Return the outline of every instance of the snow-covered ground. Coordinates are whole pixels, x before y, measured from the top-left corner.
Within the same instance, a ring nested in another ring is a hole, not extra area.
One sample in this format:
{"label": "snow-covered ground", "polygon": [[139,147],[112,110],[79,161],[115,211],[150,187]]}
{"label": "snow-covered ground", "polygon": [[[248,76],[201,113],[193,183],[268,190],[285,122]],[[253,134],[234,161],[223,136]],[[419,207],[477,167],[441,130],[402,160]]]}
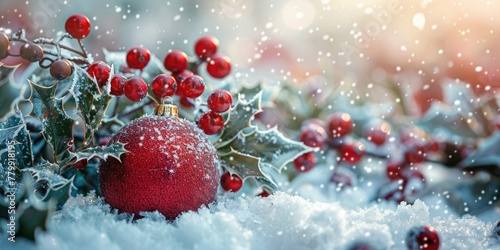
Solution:
{"label": "snow-covered ground", "polygon": [[367,242],[379,249],[406,249],[404,240],[406,232],[412,227],[418,225],[431,225],[435,227],[441,239],[441,249],[500,249],[500,236],[493,237],[494,223],[482,221],[472,216],[459,217],[452,215],[444,217],[430,215],[429,206],[418,200],[412,205],[402,204],[396,207],[385,206],[383,207],[371,206],[361,209],[346,209],[339,203],[328,203],[308,201],[300,197],[280,192],[266,198],[258,197],[249,199],[229,197],[222,197],[208,208],[203,208],[196,212],[188,212],[181,215],[174,222],[166,221],[160,213],[146,213],[144,218],[133,221],[122,215],[115,213],[99,198],[92,194],[85,197],[81,196],[71,199],[62,210],[51,218],[48,232],[41,232],[37,235],[36,246],[23,242],[16,243],[16,249],[104,249],[108,250],[121,249],[346,249],[355,242]]}

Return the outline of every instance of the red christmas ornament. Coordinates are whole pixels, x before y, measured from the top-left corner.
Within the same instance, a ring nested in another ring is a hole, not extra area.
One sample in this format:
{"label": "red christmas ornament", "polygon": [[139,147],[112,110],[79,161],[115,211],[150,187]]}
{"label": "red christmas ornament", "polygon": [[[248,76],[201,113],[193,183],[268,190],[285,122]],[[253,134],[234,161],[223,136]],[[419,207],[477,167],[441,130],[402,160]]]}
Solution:
{"label": "red christmas ornament", "polygon": [[168,219],[173,220],[181,213],[191,210],[196,210],[211,203],[216,196],[219,178],[219,163],[215,149],[206,136],[196,125],[188,121],[177,118],[177,107],[173,105],[159,105],[155,111],[155,115],[142,117],[133,121],[122,128],[114,135],[109,143],[121,142],[126,144],[125,149],[129,151],[121,156],[121,162],[111,157],[101,165],[99,175],[102,194],[108,204],[122,212],[138,214],[144,211],[153,211],[157,210]]}

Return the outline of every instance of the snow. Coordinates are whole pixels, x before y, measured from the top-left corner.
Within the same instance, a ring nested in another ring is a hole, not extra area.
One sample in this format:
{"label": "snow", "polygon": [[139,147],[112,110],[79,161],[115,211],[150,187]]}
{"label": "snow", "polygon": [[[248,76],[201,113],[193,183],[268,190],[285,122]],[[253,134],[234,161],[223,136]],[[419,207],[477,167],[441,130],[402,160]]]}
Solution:
{"label": "snow", "polygon": [[71,198],[61,211],[56,214],[50,219],[48,232],[38,232],[36,246],[23,242],[15,249],[70,249],[74,250],[83,249],[271,249],[345,249],[355,242],[367,242],[379,249],[406,249],[404,241],[405,234],[411,227],[419,225],[431,225],[436,228],[441,240],[441,249],[500,249],[500,237],[493,238],[494,222],[484,222],[472,216],[459,217],[452,215],[446,217],[438,216],[431,216],[428,205],[418,199],[412,206],[403,203],[396,207],[378,206],[372,205],[365,208],[355,209],[347,209],[338,202],[329,203],[309,201],[299,196],[292,196],[282,191],[268,197],[242,198],[230,193],[222,196],[208,208],[204,207],[197,212],[187,212],[181,215],[174,221],[166,221],[162,215],[156,212],[144,213],[144,218],[134,220],[122,214],[118,214],[94,194]]}

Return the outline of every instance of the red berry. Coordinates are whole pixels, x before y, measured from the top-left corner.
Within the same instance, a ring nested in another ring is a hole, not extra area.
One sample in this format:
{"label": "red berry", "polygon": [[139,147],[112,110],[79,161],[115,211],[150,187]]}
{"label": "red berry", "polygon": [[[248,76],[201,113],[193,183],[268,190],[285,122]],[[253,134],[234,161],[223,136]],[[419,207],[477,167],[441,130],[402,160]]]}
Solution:
{"label": "red berry", "polygon": [[132,101],[136,102],[141,100],[147,95],[148,91],[148,87],[145,81],[140,77],[135,76],[127,80],[124,84],[124,93],[127,98]]}
{"label": "red berry", "polygon": [[397,180],[402,178],[402,171],[404,166],[402,162],[396,161],[392,160],[394,161],[388,161],[386,171],[386,176],[391,180]]}
{"label": "red berry", "polygon": [[49,71],[52,77],[56,79],[57,80],[63,80],[65,79],[72,74],[72,64],[69,60],[63,59],[62,60],[58,60],[52,63],[52,64]]}
{"label": "red berry", "polygon": [[223,117],[219,114],[212,111],[207,111],[202,115],[198,121],[198,126],[208,135],[213,135],[218,133],[222,130],[224,125],[224,121]]}
{"label": "red berry", "polygon": [[312,147],[322,147],[324,144],[327,138],[327,134],[324,128],[314,123],[308,123],[307,125],[303,126],[302,126],[300,134],[300,141],[304,143],[306,145]]}
{"label": "red berry", "polygon": [[414,163],[414,164],[423,162],[426,158],[426,150],[425,145],[422,145],[422,143],[415,143],[417,144],[412,144],[407,146],[405,150],[404,155],[406,162],[410,163]]}
{"label": "red berry", "polygon": [[208,97],[207,102],[209,108],[215,112],[220,113],[226,112],[231,107],[233,100],[232,96],[230,92],[224,89],[220,89],[215,91]]}
{"label": "red berry", "polygon": [[80,161],[76,162],[73,166],[75,169],[80,170],[84,169],[88,164],[88,159],[81,159]]}
{"label": "red berry", "polygon": [[211,56],[207,64],[207,71],[212,77],[220,79],[225,77],[230,73],[231,69],[231,64],[230,60],[227,56],[220,54],[216,54],[212,56]]}
{"label": "red berry", "polygon": [[[177,72],[172,74],[172,75],[176,81],[178,86],[185,78],[195,75],[194,74],[194,73],[188,70],[184,70]],[[176,94],[179,94],[180,91],[177,91]]]}
{"label": "red berry", "polygon": [[407,246],[409,250],[418,250],[422,249],[431,250],[439,250],[440,241],[439,236],[434,228],[430,226],[418,226],[410,229],[407,234],[405,240]]}
{"label": "red berry", "polygon": [[261,193],[257,194],[257,196],[261,197],[265,197],[263,198],[270,196],[270,193],[265,190],[264,189]]}
{"label": "red berry", "polygon": [[190,98],[196,98],[200,96],[203,92],[205,88],[205,84],[203,80],[200,76],[196,75],[195,75],[188,77],[181,82],[179,86],[179,89],[182,95],[182,96]]}
{"label": "red berry", "polygon": [[357,241],[359,242],[355,242],[348,247],[347,250],[375,250],[379,248],[374,247],[374,246],[367,242]]}
{"label": "red berry", "polygon": [[22,58],[29,61],[30,62],[36,62],[40,61],[43,57],[44,56],[44,52],[41,46],[38,45],[33,43],[25,43],[20,49],[20,54],[21,58]]}
{"label": "red berry", "polygon": [[200,59],[205,60],[213,55],[217,52],[217,50],[219,43],[218,39],[212,36],[207,35],[200,38],[196,41],[195,46],[195,53]]}
{"label": "red berry", "polygon": [[243,183],[241,178],[237,175],[235,174],[231,174],[231,173],[227,171],[221,177],[221,181],[220,181],[222,188],[226,191],[236,192],[241,189]]}
{"label": "red berry", "polygon": [[427,141],[425,142],[425,146],[428,151],[430,152],[434,152],[436,153],[441,152],[441,151],[444,147],[444,142],[439,139],[439,138],[432,137]]}
{"label": "red berry", "polygon": [[174,95],[177,89],[177,83],[174,77],[164,74],[160,74],[154,78],[151,84],[151,87],[152,91],[157,97],[162,99]]}
{"label": "red berry", "polygon": [[178,50],[174,50],[169,53],[166,56],[164,60],[164,67],[168,70],[173,73],[176,73],[187,69],[188,67],[188,62],[187,55],[182,51]]}
{"label": "red berry", "polygon": [[120,129],[111,139],[110,144],[117,142],[124,143],[127,153],[121,155],[121,162],[109,156],[106,161],[102,162],[99,171],[99,178],[101,190],[106,203],[120,212],[139,214],[141,212],[157,210],[170,220],[174,219],[180,214],[189,210],[196,210],[211,203],[214,199],[217,193],[219,173],[219,164],[216,150],[208,139],[195,125],[187,120],[164,116],[144,116],[129,123]]}
{"label": "red berry", "polygon": [[366,139],[377,145],[383,145],[386,141],[391,130],[391,126],[386,122],[380,120],[376,120],[366,124],[368,125],[364,127],[364,129],[363,133]]}
{"label": "red berry", "polygon": [[126,56],[126,60],[128,67],[135,69],[139,69],[142,70],[147,65],[150,60],[150,51],[147,49],[143,47],[133,47],[128,51]]}
{"label": "red berry", "polygon": [[125,83],[127,79],[125,76],[118,74],[117,74],[113,76],[110,82],[110,93],[115,96],[120,96],[124,94],[124,83]]}
{"label": "red berry", "polygon": [[348,134],[352,131],[353,124],[350,115],[346,113],[338,112],[333,114],[332,115],[328,121],[328,135],[333,138],[343,137],[344,136]]}
{"label": "red berry", "polygon": [[91,30],[91,27],[89,19],[85,16],[81,14],[76,14],[71,16],[66,20],[65,27],[66,32],[70,34],[73,37],[77,39],[82,39],[88,36]]}
{"label": "red berry", "polygon": [[0,33],[0,60],[4,59],[9,55],[10,51],[10,43],[8,38],[7,35],[1,32]]}
{"label": "red berry", "polygon": [[360,142],[356,141],[348,141],[340,147],[340,152],[339,150],[340,158],[341,160],[348,163],[354,164],[360,161],[361,159],[364,155],[365,146]]}
{"label": "red berry", "polygon": [[498,115],[494,118],[493,125],[495,126],[496,130],[500,130],[500,115]]}
{"label": "red berry", "polygon": [[111,71],[111,67],[107,64],[106,63],[101,61],[98,61],[93,63],[87,68],[87,72],[90,76],[91,77],[95,77],[98,84],[100,87],[105,86],[110,76]]}
{"label": "red berry", "polygon": [[194,107],[193,101],[189,98],[185,97],[180,97],[179,99],[179,103],[182,104],[180,105],[186,108],[190,108],[189,109]]}
{"label": "red berry", "polygon": [[315,166],[316,162],[316,158],[314,152],[309,152],[300,156],[293,161],[295,169],[299,172],[307,172],[313,168]]}

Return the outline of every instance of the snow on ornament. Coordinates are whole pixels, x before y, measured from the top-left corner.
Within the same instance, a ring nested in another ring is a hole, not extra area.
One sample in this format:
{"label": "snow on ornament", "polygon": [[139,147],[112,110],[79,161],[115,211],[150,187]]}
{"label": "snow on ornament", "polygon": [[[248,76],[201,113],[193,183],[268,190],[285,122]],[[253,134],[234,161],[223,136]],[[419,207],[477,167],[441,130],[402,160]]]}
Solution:
{"label": "snow on ornament", "polygon": [[169,104],[165,105],[161,104],[155,110],[155,115],[147,115],[135,120],[123,127],[114,135],[109,143],[120,142],[126,144],[125,149],[129,151],[121,156],[121,160],[109,159],[101,165],[99,175],[101,190],[106,202],[121,212],[132,213],[139,215],[140,212],[153,211],[157,210],[167,218],[173,220],[181,213],[191,210],[196,210],[211,203],[214,199],[217,192],[219,173],[219,163],[216,151],[205,134],[195,124],[177,117],[177,107]]}

